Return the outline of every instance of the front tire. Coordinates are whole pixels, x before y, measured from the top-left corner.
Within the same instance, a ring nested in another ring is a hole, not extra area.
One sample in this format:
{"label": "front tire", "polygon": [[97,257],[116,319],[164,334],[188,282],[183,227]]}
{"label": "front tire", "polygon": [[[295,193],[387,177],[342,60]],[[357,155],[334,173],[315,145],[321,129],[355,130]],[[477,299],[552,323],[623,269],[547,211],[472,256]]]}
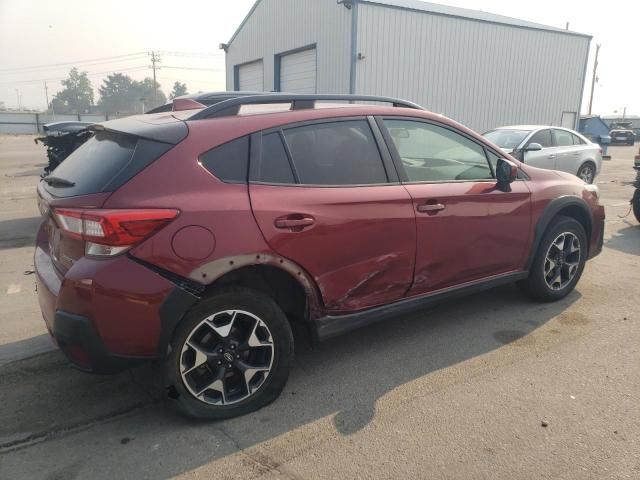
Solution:
{"label": "front tire", "polygon": [[231,287],[223,289],[200,302],[190,310],[176,330],[171,343],[171,352],[164,365],[165,386],[169,397],[181,413],[198,419],[221,420],[249,413],[269,404],[279,396],[287,381],[294,351],[292,331],[285,315],[273,299],[262,293],[248,288]]}
{"label": "front tire", "polygon": [[587,237],[583,227],[576,219],[560,216],[553,220],[542,239],[539,245],[527,279],[522,282],[521,286],[529,296],[536,300],[547,302],[559,300],[571,292],[581,277],[587,259]]}
{"label": "front tire", "polygon": [[632,204],[634,215],[637,221],[640,222],[640,189],[636,189],[633,196],[632,200]]}

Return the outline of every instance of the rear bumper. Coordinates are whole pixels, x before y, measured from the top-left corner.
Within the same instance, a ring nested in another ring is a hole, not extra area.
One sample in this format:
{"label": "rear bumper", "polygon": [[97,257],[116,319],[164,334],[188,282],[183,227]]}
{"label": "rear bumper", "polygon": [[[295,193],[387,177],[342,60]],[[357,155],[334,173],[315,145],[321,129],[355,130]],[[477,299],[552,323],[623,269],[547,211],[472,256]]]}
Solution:
{"label": "rear bumper", "polygon": [[141,358],[126,357],[115,355],[108,351],[90,320],[86,317],[59,310],[55,313],[53,324],[52,335],[60,348],[75,366],[85,371],[101,374],[115,373],[148,359]]}
{"label": "rear bumper", "polygon": [[198,298],[182,289],[166,278],[126,256],[103,259],[80,258],[63,276],[57,269],[48,253],[48,244],[38,241],[34,257],[39,304],[48,330],[58,345],[74,365],[83,370],[98,373],[107,373],[117,371],[141,361],[165,357],[174,328],[191,306]]}

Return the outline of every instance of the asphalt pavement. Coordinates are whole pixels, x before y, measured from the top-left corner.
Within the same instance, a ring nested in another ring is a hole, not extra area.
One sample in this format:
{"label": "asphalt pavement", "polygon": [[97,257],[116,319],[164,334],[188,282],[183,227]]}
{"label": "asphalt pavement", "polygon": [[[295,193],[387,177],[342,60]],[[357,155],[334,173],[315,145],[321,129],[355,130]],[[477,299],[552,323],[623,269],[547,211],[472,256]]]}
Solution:
{"label": "asphalt pavement", "polygon": [[92,376],[72,369],[47,338],[34,291],[32,249],[39,217],[34,194],[45,151],[27,136],[0,136],[0,479],[287,478],[293,479],[378,478],[472,479],[640,479],[640,225],[628,213],[634,175],[631,165],[638,147],[610,147],[612,160],[605,162],[598,182],[607,214],[604,252],[588,264],[576,290],[562,301],[550,304],[533,303],[512,286],[496,288],[431,310],[381,323],[314,347],[300,344],[289,382],[280,399],[260,411],[230,421],[207,423],[186,420],[164,407],[162,395],[152,389],[153,370],[148,366],[113,376]]}

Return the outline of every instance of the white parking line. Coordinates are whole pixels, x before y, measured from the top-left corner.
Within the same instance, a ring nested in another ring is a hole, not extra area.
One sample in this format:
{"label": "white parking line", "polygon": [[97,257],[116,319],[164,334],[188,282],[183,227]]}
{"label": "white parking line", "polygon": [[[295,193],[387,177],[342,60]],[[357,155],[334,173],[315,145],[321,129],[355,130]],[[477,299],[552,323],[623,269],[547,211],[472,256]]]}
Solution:
{"label": "white parking line", "polygon": [[8,294],[15,294],[20,292],[21,290],[21,285],[19,284],[11,284],[8,286],[7,293]]}

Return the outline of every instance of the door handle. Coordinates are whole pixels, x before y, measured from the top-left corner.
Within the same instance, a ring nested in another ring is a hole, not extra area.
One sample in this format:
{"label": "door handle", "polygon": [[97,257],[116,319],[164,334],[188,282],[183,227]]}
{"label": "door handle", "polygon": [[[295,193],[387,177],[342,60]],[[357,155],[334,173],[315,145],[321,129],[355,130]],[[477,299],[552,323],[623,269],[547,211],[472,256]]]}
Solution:
{"label": "door handle", "polygon": [[313,225],[315,223],[315,219],[312,217],[304,215],[291,215],[277,218],[274,222],[275,227],[281,229],[290,229],[293,231],[299,231],[306,227]]}
{"label": "door handle", "polygon": [[446,209],[445,205],[438,203],[432,204],[434,203],[429,203],[431,204],[422,204],[417,206],[417,211],[420,212],[424,212],[428,213],[432,212],[436,212]]}
{"label": "door handle", "polygon": [[553,154],[551,154],[547,157],[550,159],[554,159],[555,157],[555,155]]}

